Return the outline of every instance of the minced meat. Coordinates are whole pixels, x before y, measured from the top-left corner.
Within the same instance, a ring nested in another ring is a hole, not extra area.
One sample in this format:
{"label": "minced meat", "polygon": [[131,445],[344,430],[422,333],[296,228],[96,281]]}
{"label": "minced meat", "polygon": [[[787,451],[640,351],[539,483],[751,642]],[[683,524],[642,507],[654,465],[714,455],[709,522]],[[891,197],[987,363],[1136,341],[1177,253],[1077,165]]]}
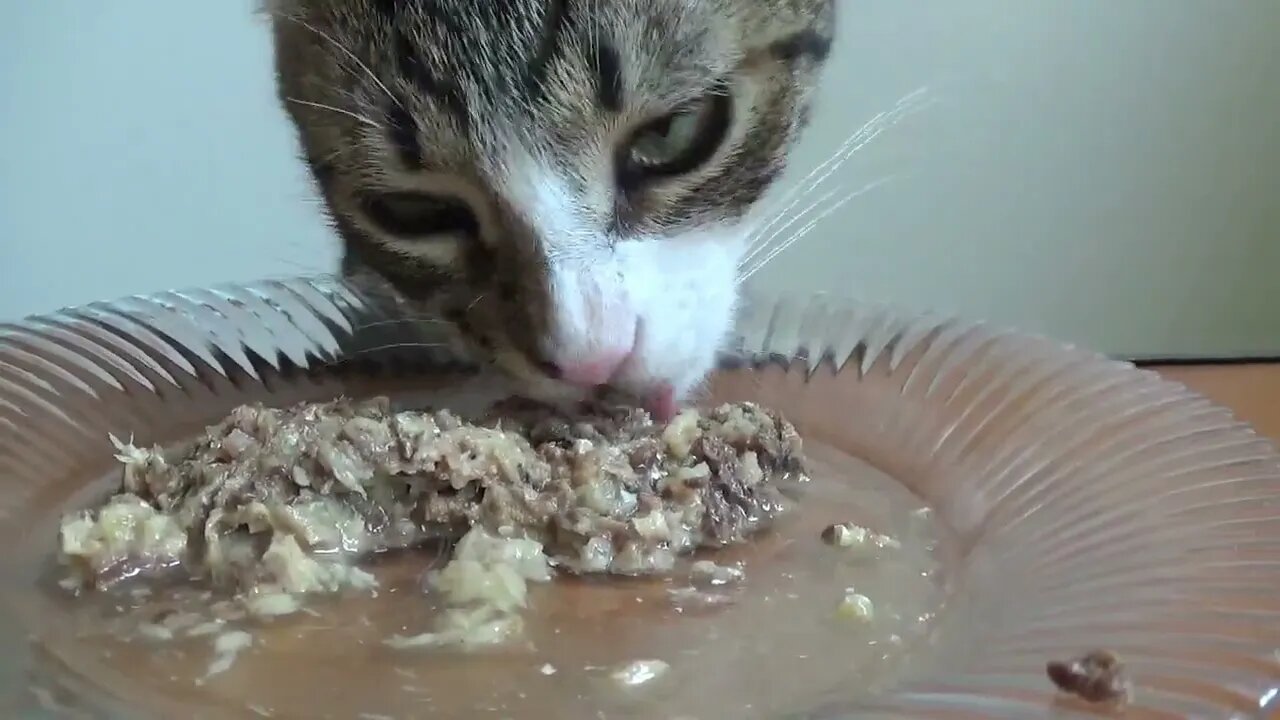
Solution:
{"label": "minced meat", "polygon": [[224,588],[269,592],[323,591],[372,581],[350,561],[374,552],[460,538],[475,526],[496,537],[528,539],[541,545],[551,565],[576,573],[652,574],[670,570],[676,557],[693,550],[741,542],[786,509],[776,479],[802,475],[801,444],[793,426],[775,414],[751,403],[726,404],[706,413],[688,409],[664,427],[637,409],[597,409],[583,417],[567,417],[530,404],[510,405],[473,424],[447,411],[392,411],[387,399],[302,404],[283,409],[242,405],[190,445],[168,452],[116,441],[123,470],[119,489],[99,507],[67,515],[61,525],[61,555],[82,585],[104,585],[119,577],[177,565]]}
{"label": "minced meat", "polygon": [[1062,692],[1070,694],[1092,703],[1107,703],[1122,704],[1128,700],[1131,690],[1131,686],[1123,663],[1116,654],[1108,650],[1096,650],[1068,661],[1053,661],[1046,664],[1046,672],[1052,683]]}

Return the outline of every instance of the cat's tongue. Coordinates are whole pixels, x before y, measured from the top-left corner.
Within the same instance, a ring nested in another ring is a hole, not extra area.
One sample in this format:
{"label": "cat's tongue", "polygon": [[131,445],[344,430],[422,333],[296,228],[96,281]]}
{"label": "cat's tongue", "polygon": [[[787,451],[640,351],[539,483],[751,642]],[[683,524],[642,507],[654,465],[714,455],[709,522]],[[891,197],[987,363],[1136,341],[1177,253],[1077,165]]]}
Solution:
{"label": "cat's tongue", "polygon": [[668,384],[663,384],[654,389],[645,400],[644,407],[653,417],[655,421],[663,423],[669,422],[676,414],[678,410],[673,387]]}

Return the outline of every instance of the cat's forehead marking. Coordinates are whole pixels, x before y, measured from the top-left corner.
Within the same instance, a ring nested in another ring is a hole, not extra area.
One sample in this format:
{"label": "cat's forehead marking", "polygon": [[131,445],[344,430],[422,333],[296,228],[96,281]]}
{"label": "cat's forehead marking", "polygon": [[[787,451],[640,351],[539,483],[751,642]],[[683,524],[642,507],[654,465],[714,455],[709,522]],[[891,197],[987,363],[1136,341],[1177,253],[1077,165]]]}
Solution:
{"label": "cat's forehead marking", "polygon": [[677,96],[694,91],[712,75],[729,69],[733,59],[727,56],[710,4],[670,0],[627,0],[607,3],[561,0],[505,0],[499,3],[470,0],[381,0],[374,3],[382,20],[376,31],[385,36],[374,44],[382,56],[380,65],[394,71],[399,91],[417,93],[433,110],[449,116],[462,132],[473,124],[494,122],[549,109],[619,111],[630,101],[639,103],[681,99]]}

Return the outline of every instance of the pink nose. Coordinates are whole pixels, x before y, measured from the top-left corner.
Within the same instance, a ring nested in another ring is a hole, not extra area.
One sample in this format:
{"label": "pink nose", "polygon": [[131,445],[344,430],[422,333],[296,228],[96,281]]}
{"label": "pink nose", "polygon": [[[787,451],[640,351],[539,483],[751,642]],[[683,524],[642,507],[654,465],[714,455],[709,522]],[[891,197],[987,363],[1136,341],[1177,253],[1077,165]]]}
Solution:
{"label": "pink nose", "polygon": [[571,384],[584,387],[595,387],[607,384],[627,357],[628,351],[619,350],[603,352],[586,358],[556,363],[560,379]]}

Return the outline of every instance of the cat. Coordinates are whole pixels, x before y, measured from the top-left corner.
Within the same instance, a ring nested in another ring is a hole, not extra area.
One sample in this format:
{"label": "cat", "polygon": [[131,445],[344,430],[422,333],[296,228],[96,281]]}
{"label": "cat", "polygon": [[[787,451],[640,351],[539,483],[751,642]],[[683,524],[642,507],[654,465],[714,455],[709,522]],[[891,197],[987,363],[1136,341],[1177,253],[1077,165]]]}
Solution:
{"label": "cat", "polygon": [[807,121],[815,88],[833,44],[835,0],[274,0],[269,4],[279,96],[298,133],[302,153],[344,246],[343,272],[351,276],[370,274],[388,283],[424,315],[444,318],[467,351],[492,361],[534,398],[581,397],[604,385],[631,394],[657,416],[669,418],[712,368],[732,325],[750,211],[779,176]]}

